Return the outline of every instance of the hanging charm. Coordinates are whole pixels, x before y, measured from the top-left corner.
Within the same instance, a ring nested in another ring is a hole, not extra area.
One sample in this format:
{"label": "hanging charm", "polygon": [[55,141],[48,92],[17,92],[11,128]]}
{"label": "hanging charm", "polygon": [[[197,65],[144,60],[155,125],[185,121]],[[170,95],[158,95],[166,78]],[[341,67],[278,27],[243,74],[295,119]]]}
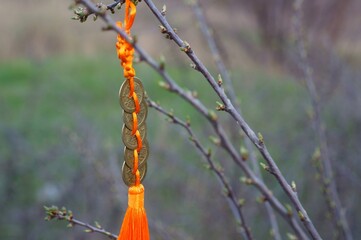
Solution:
{"label": "hanging charm", "polygon": [[[118,57],[121,61],[121,66],[123,67],[125,80],[122,85],[119,91],[119,101],[120,105],[123,110],[123,120],[124,124],[122,130],[122,139],[125,146],[124,151],[124,161],[122,167],[122,177],[125,184],[129,186],[128,195],[128,206],[118,238],[118,240],[150,240],[148,225],[144,203],[144,187],[141,183],[146,174],[147,168],[147,160],[149,153],[149,146],[146,137],[146,129],[147,105],[145,101],[144,89],[140,79],[135,77],[135,70],[133,66],[134,47],[118,34],[116,46]],[[130,30],[134,21],[136,13],[136,5],[130,0],[125,0],[125,12],[124,27],[121,22],[117,22],[118,27],[122,28],[130,37]]]}

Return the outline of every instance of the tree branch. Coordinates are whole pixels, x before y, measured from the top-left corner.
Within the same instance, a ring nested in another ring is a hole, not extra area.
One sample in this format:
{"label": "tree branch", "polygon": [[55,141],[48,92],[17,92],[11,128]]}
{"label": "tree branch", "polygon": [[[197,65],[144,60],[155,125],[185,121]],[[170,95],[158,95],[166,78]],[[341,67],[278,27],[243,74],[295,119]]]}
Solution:
{"label": "tree branch", "polygon": [[[99,15],[107,24],[109,28],[114,30],[119,34],[127,41],[133,45],[134,49],[138,52],[140,59],[144,61],[162,76],[167,84],[166,88],[170,91],[176,93],[189,103],[209,121],[219,137],[221,141],[221,145],[230,155],[236,164],[240,166],[248,178],[252,180],[252,184],[261,191],[265,198],[290,225],[300,239],[308,239],[296,219],[294,213],[290,212],[283,206],[262,181],[259,180],[246,163],[242,161],[241,157],[228,139],[222,127],[219,123],[215,114],[214,114],[205,107],[199,99],[194,98],[190,92],[186,92],[176,84],[164,69],[161,64],[159,64],[153,59],[141,48],[125,34],[123,30],[117,27],[115,23],[106,12],[100,12],[98,8],[89,0],[78,0],[91,11]],[[187,54],[192,51],[188,45],[185,42],[182,48]],[[216,93],[223,92],[222,88],[218,88],[216,83]],[[254,136],[252,139],[258,143],[258,139],[252,131]],[[157,10],[155,11],[162,17],[161,13],[156,9],[153,3],[152,4],[153,8]],[[172,28],[168,27],[166,31],[171,31],[175,34]],[[201,68],[204,72],[204,68],[203,64],[198,64]],[[227,106],[231,104],[229,100],[227,100]],[[284,180],[283,184],[289,186],[285,180]],[[144,1],[148,4],[149,4],[149,1]],[[230,108],[228,111],[232,112]]]}
{"label": "tree branch", "polygon": [[151,0],[143,0],[167,31],[167,33],[170,37],[186,54],[190,58],[194,64],[196,69],[201,73],[212,87],[223,103],[224,105],[224,110],[232,116],[257,148],[263,157],[267,162],[270,171],[275,177],[282,188],[292,203],[305,227],[313,239],[321,239],[320,236],[299,199],[297,192],[293,191],[270,154],[263,140],[261,141],[236,109],[226,94],[224,90],[216,81],[194,52],[188,43],[182,40],[175,32],[166,19],[156,7]]}
{"label": "tree branch", "polygon": [[[236,95],[234,89],[233,82],[227,69],[222,58],[221,53],[210,28],[206,17],[201,6],[199,0],[195,0],[190,3],[200,26],[200,29],[207,43],[219,72],[222,80],[224,80],[224,84],[227,92],[231,101],[234,103],[236,108],[239,109],[241,115],[241,109],[238,103]],[[271,226],[271,231],[275,240],[281,240],[281,237],[276,217],[274,212],[269,202],[265,202],[265,205]],[[249,152],[249,157],[254,166],[254,171],[261,181],[263,181],[261,173],[259,167],[258,161],[256,157],[250,140],[242,135],[243,139],[248,152]]]}
{"label": "tree branch", "polygon": [[310,97],[313,110],[313,127],[317,136],[317,141],[320,147],[319,151],[316,150],[313,160],[316,161],[316,166],[317,170],[321,176],[321,182],[323,189],[322,191],[325,197],[326,203],[330,212],[335,226],[341,233],[346,240],[351,240],[353,239],[342,205],[337,189],[328,148],[325,129],[322,123],[322,120],[320,108],[319,99],[313,77],[313,69],[310,64],[307,55],[307,51],[304,40],[302,36],[302,8],[303,0],[295,0],[294,7],[295,12],[294,21],[294,26],[296,34],[297,45],[296,46],[300,58],[299,67],[302,71],[304,76],[304,80]]}
{"label": "tree branch", "polygon": [[49,221],[55,219],[59,220],[63,220],[69,222],[68,227],[72,227],[76,225],[80,226],[84,228],[85,228],[85,232],[91,233],[95,232],[106,236],[110,239],[116,240],[118,236],[109,232],[104,229],[96,222],[97,226],[93,226],[89,224],[76,219],[73,217],[73,213],[65,208],[63,207],[60,211],[57,206],[53,206],[51,207],[44,207],[46,214],[45,220]]}
{"label": "tree branch", "polygon": [[[94,19],[95,20],[96,20],[98,15],[97,11],[88,11],[88,9],[86,8],[79,7],[74,9],[74,12],[75,16],[71,19],[75,20],[79,20],[81,22],[85,22],[90,15],[95,14]],[[114,10],[118,5],[119,9],[123,3],[124,5],[125,0],[114,0],[114,3],[107,5],[106,5],[102,3],[97,3],[96,6],[97,7],[99,12],[104,13],[108,10],[110,10],[112,14],[113,13],[116,11]],[[78,0],[74,0],[75,4],[77,4],[81,2]]]}
{"label": "tree branch", "polygon": [[196,136],[191,128],[190,123],[187,123],[174,116],[172,113],[166,111],[159,105],[153,101],[148,98],[147,100],[148,106],[153,108],[170,119],[171,122],[184,128],[187,132],[189,136],[190,141],[194,144],[195,148],[199,151],[208,164],[210,170],[214,172],[220,184],[225,190],[224,195],[228,200],[230,207],[234,214],[236,219],[238,219],[241,225],[241,232],[244,238],[245,239],[252,240],[253,238],[250,229],[247,225],[246,220],[242,211],[243,204],[237,199],[236,195],[233,190],[223,173],[223,171],[221,167],[216,166],[215,162],[213,161],[211,156],[211,152],[206,150],[202,145]]}

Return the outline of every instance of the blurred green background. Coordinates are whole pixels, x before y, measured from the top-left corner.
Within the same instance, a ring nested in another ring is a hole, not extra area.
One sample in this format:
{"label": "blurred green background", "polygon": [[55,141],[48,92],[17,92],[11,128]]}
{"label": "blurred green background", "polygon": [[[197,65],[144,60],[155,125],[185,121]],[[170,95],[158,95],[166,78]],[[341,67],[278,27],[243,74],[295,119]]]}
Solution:
{"label": "blurred green background", "polygon": [[[123,80],[122,71],[115,53],[115,33],[101,31],[102,21],[81,23],[71,20],[70,1],[40,0],[3,0],[0,9],[0,124],[0,239],[8,240],[17,239],[107,239],[101,235],[84,233],[82,228],[67,229],[65,222],[45,222],[43,205],[65,206],[73,211],[76,218],[91,223],[97,221],[105,228],[117,234],[127,205],[127,189],[121,180],[122,146],[121,137],[122,117],[117,98],[119,86]],[[256,132],[262,133],[271,152],[288,181],[296,181],[300,197],[310,216],[325,239],[331,239],[331,223],[311,159],[316,146],[316,137],[312,128],[310,100],[299,71],[292,24],[292,4],[284,0],[236,1],[228,0],[221,4],[217,1],[201,1],[226,65],[230,70],[238,100],[245,118]],[[317,4],[308,2],[304,5],[305,17],[305,37],[320,99],[321,108],[337,185],[355,239],[361,233],[356,224],[361,222],[359,202],[361,183],[361,94],[361,33],[359,29],[361,4],[358,0],[336,1],[322,0]],[[152,109],[148,111],[148,139],[151,149],[146,180],[146,204],[152,239],[239,239],[236,223],[214,174],[205,168],[202,157],[188,140],[186,132]],[[271,239],[265,209],[256,199],[261,195],[255,189],[239,182],[242,172],[224,151],[213,144],[209,137],[215,134],[203,117],[177,96],[159,87],[160,77],[144,63],[136,64],[137,75],[142,79],[148,96],[184,120],[189,118],[196,133],[206,147],[212,148],[216,161],[223,165],[224,172],[239,198],[246,198],[245,213],[256,239]],[[166,70],[184,88],[195,91],[208,108],[214,109],[218,99],[204,79],[189,66],[190,62],[180,51],[178,47],[160,34],[157,20],[150,13],[145,4],[141,2],[133,32],[138,36],[139,44],[158,60],[164,55],[166,62]],[[160,9],[164,3],[168,8],[167,18],[209,67],[214,76],[218,75],[207,45],[200,32],[190,6],[181,1],[154,1]],[[224,113],[218,113],[220,120],[238,150],[243,144],[240,131],[234,122]],[[283,203],[288,203],[287,198],[272,177],[263,172],[266,183]],[[290,230],[284,220],[278,217],[283,238]],[[113,18],[121,19],[123,15],[119,11]]]}

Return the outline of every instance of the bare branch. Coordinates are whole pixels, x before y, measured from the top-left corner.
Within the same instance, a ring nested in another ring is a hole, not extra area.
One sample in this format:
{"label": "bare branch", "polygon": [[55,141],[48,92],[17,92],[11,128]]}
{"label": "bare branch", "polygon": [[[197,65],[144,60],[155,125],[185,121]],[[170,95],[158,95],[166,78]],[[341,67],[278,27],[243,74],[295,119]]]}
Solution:
{"label": "bare branch", "polygon": [[247,225],[246,220],[242,211],[243,204],[238,200],[231,186],[226,179],[220,167],[216,166],[215,162],[212,159],[211,154],[200,142],[194,133],[189,123],[187,123],[174,116],[172,113],[166,111],[159,105],[153,101],[147,99],[148,106],[153,108],[162,114],[168,117],[171,121],[171,122],[184,128],[187,132],[189,136],[190,141],[194,144],[195,147],[201,154],[206,161],[210,170],[214,172],[217,178],[224,190],[224,195],[228,200],[230,207],[234,214],[236,219],[240,221],[241,227],[241,232],[244,238],[249,240],[253,239],[250,229]]}
{"label": "bare branch", "polygon": [[[119,34],[127,41],[133,45],[134,49],[138,52],[140,59],[144,61],[149,65],[163,77],[167,84],[167,89],[172,92],[176,93],[189,103],[209,121],[219,137],[221,141],[221,145],[230,155],[236,164],[240,166],[248,178],[252,180],[253,185],[261,191],[265,198],[290,225],[300,239],[308,239],[304,232],[300,227],[295,217],[294,213],[290,212],[283,206],[262,181],[259,180],[246,163],[243,162],[240,156],[227,137],[222,127],[214,116],[202,103],[199,99],[194,98],[191,93],[185,91],[176,84],[164,69],[161,64],[159,64],[153,59],[141,48],[127,36],[123,30],[117,27],[115,23],[108,14],[104,12],[100,12],[98,8],[89,0],[78,0],[91,11],[98,14],[108,25],[109,28],[114,30]],[[232,115],[238,117],[244,122],[228,99],[226,106],[232,106],[234,110],[226,108]],[[263,149],[264,144],[260,145],[256,136],[252,130],[252,142],[256,142],[258,146]],[[193,51],[185,42],[181,48],[188,54]],[[205,68],[202,63],[198,63],[199,61],[197,57],[195,60],[204,73]],[[217,88],[215,91],[223,96],[224,92],[221,88]],[[168,23],[167,31],[173,31],[172,35],[179,37],[175,34],[172,28],[170,28]],[[245,132],[249,135],[251,130],[246,124]],[[283,185],[291,188],[283,177]],[[152,5],[156,12],[162,17],[162,15],[155,7],[152,2]],[[293,197],[298,195],[290,190]],[[277,166],[273,166],[272,169],[277,168]],[[149,1],[144,1],[148,4],[149,4]],[[208,75],[214,80],[210,74]],[[274,165],[275,165],[274,161],[272,160]],[[308,216],[304,214],[303,216]],[[303,219],[308,219],[307,217]]]}
{"label": "bare branch", "polygon": [[194,64],[196,69],[202,74],[217,94],[225,106],[225,109],[236,121],[257,148],[263,157],[267,162],[270,171],[275,177],[295,208],[299,216],[305,227],[313,239],[321,239],[320,236],[299,199],[297,192],[293,191],[270,154],[264,142],[259,140],[257,136],[240,114],[235,108],[233,104],[230,100],[221,86],[219,86],[217,82],[187,43],[180,38],[170,25],[166,19],[156,7],[151,0],[143,0],[167,31],[167,33],[174,42],[180,47],[185,50],[186,55],[191,59]]}
{"label": "bare branch", "polygon": [[[74,9],[74,12],[75,16],[71,19],[75,20],[79,20],[81,22],[85,22],[88,18],[90,15],[95,14],[94,16],[94,20],[96,20],[98,15],[99,14],[95,11],[90,11],[86,8],[79,7]],[[117,7],[119,8],[124,4],[125,0],[114,0],[114,3],[107,5],[100,3],[96,4],[96,8],[97,7],[99,12],[104,13],[108,10],[112,13],[116,12],[115,11],[114,9]],[[81,1],[75,0],[75,1],[75,6]]]}
{"label": "bare branch", "polygon": [[222,79],[224,80],[224,84],[227,93],[232,102],[237,103],[237,97],[234,91],[232,80],[222,58],[221,52],[216,42],[213,34],[211,30],[198,0],[195,0],[190,3],[200,25],[200,29],[211,51],[214,60]]}
{"label": "bare branch", "polygon": [[[222,59],[221,53],[218,47],[214,37],[208,23],[205,15],[199,1],[195,0],[191,2],[192,8],[198,21],[200,25],[200,29],[204,37],[207,42],[212,55],[221,77],[224,81],[224,85],[231,101],[235,104],[241,115],[241,110],[236,97],[232,80],[228,71]],[[277,240],[281,240],[281,236],[279,232],[279,228],[275,214],[269,202],[265,202],[265,205],[271,226],[271,230],[273,237]],[[262,176],[260,172],[258,161],[254,153],[253,149],[252,144],[248,138],[245,138],[243,134],[242,136],[250,156],[250,159],[254,166],[254,171],[261,181],[263,181]]]}
{"label": "bare branch", "polygon": [[55,219],[59,220],[63,220],[69,222],[68,227],[72,227],[76,225],[80,226],[84,228],[85,228],[85,232],[92,233],[98,233],[106,236],[110,239],[112,239],[116,240],[118,236],[107,231],[101,227],[97,222],[96,225],[98,226],[93,226],[89,224],[76,219],[73,217],[73,213],[65,208],[59,209],[55,206],[51,206],[53,207],[44,207],[46,214],[45,220],[49,221]]}
{"label": "bare branch", "polygon": [[297,49],[300,57],[299,66],[303,72],[306,85],[310,97],[313,110],[313,127],[317,135],[317,140],[320,147],[319,151],[316,150],[316,153],[313,160],[316,161],[316,166],[317,170],[321,176],[321,182],[326,202],[334,222],[336,229],[343,235],[344,239],[349,240],[353,239],[342,205],[337,189],[328,148],[326,135],[326,131],[323,125],[320,109],[319,99],[313,77],[313,69],[309,62],[307,55],[307,51],[304,40],[302,36],[302,8],[303,0],[295,0],[294,6],[295,10],[294,23],[295,33],[296,31]]}

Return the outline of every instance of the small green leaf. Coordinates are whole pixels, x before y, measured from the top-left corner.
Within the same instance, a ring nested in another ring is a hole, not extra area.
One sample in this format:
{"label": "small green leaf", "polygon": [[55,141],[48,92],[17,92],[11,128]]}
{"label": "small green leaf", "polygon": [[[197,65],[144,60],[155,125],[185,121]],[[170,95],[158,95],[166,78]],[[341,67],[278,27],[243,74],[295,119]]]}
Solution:
{"label": "small green leaf", "polygon": [[264,137],[263,136],[259,131],[258,135],[258,139],[260,144],[263,144],[264,142]]}
{"label": "small green leaf", "polygon": [[218,117],[215,111],[211,110],[209,110],[208,114],[212,120],[213,121],[217,121]]}
{"label": "small green leaf", "polygon": [[243,162],[244,161],[248,160],[249,156],[249,153],[247,149],[243,146],[241,146],[240,151]]}
{"label": "small green leaf", "polygon": [[164,4],[161,11],[162,16],[165,16],[167,11],[167,8],[165,4]]}
{"label": "small green leaf", "polygon": [[244,206],[244,205],[246,201],[244,198],[242,198],[238,200],[239,207],[240,205],[241,207]]}
{"label": "small green leaf", "polygon": [[220,74],[218,74],[218,85],[221,87],[223,83],[223,80]]}
{"label": "small green leaf", "polygon": [[290,233],[287,233],[287,238],[290,240],[298,240],[297,236],[294,235]]}
{"label": "small green leaf", "polygon": [[214,145],[220,146],[221,141],[220,140],[220,139],[214,136],[210,136],[209,138],[213,144],[216,144]]}
{"label": "small green leaf", "polygon": [[287,213],[290,215],[292,215],[293,209],[292,211],[292,207],[288,204],[285,205],[285,206],[287,210]]}
{"label": "small green leaf", "polygon": [[291,186],[292,189],[295,193],[297,190],[295,181],[292,181]]}
{"label": "small green leaf", "polygon": [[100,229],[102,228],[100,224],[96,221],[95,222],[95,226]]}
{"label": "small green leaf", "polygon": [[264,170],[269,171],[269,165],[268,167],[265,163],[261,162],[260,163],[261,166]]}
{"label": "small green leaf", "polygon": [[303,213],[300,211],[298,211],[298,215],[301,221],[305,221],[305,217]]}

